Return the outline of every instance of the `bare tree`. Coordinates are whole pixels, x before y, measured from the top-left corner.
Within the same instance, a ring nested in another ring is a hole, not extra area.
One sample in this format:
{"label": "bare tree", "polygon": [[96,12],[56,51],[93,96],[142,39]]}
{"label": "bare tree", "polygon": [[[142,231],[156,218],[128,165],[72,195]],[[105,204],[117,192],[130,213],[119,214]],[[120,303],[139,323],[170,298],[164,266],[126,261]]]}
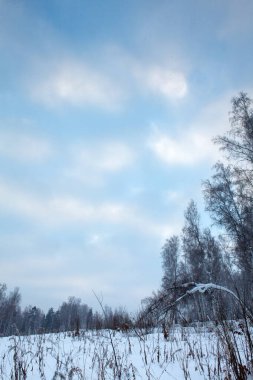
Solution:
{"label": "bare tree", "polygon": [[176,236],[172,236],[171,238],[167,239],[162,249],[162,264],[163,272],[162,283],[162,287],[163,289],[170,288],[178,282],[179,273],[179,269],[180,241],[178,237]]}
{"label": "bare tree", "polygon": [[191,201],[185,213],[185,224],[183,230],[182,240],[183,246],[183,250],[185,259],[185,263],[188,275],[188,280],[195,281],[205,281],[205,248],[200,227],[200,217],[195,202]]}
{"label": "bare tree", "polygon": [[240,93],[238,97],[232,99],[231,129],[223,136],[216,137],[215,141],[221,148],[224,152],[228,161],[227,164],[221,163],[217,163],[214,168],[215,172],[211,179],[204,182],[204,194],[206,203],[206,207],[215,223],[223,228],[231,241],[230,248],[236,264],[241,273],[241,279],[243,283],[243,291],[247,297],[248,301],[253,302],[248,298],[253,289],[253,176],[253,117],[252,100],[244,93]]}

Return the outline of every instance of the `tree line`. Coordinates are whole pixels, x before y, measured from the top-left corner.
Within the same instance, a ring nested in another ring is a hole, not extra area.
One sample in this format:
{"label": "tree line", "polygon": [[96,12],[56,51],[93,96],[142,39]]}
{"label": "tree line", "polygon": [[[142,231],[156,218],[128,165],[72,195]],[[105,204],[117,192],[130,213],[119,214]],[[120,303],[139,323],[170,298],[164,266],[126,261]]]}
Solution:
{"label": "tree line", "polygon": [[102,329],[106,328],[115,329],[123,329],[131,325],[131,319],[127,311],[120,307],[113,310],[108,306],[104,306],[101,313],[94,311],[86,304],[82,303],[80,298],[73,297],[69,297],[67,301],[63,302],[56,311],[51,307],[45,314],[39,307],[33,306],[27,306],[22,310],[20,305],[21,299],[21,295],[18,288],[8,293],[6,284],[0,284],[0,336],[5,336],[21,334],[30,334],[69,331],[73,331],[75,335],[79,335],[81,329]]}
{"label": "tree line", "polygon": [[[200,217],[196,203],[191,200],[184,214],[184,224],[181,234],[177,236],[172,236],[167,239],[161,251],[163,274],[160,289],[150,297],[142,301],[146,310],[155,310],[153,317],[158,319],[162,314],[165,307],[163,299],[168,303],[168,295],[170,295],[170,305],[179,297],[182,291],[180,284],[195,282],[196,283],[212,283],[222,285],[234,291],[238,296],[242,304],[253,310],[253,115],[252,100],[243,92],[232,99],[232,109],[230,113],[230,130],[225,134],[214,139],[214,143],[218,145],[224,154],[223,160],[216,163],[213,169],[212,177],[202,182],[206,210],[209,214],[215,229],[214,234],[211,227],[203,228],[201,224]],[[228,318],[239,318],[241,308],[231,298],[229,294],[214,294],[210,291],[207,297],[199,294],[170,309],[170,318],[192,321],[214,318],[218,308]]]}

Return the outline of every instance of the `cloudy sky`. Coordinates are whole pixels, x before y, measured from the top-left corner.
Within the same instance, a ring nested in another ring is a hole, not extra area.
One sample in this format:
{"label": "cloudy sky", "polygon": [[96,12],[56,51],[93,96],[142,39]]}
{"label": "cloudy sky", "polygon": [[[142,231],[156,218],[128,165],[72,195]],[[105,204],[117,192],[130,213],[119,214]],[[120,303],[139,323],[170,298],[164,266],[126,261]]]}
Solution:
{"label": "cloudy sky", "polygon": [[161,279],[161,266],[160,253],[166,238],[181,232],[184,211],[190,199],[194,199],[202,211],[201,181],[211,176],[211,168],[220,155],[211,142],[212,137],[227,130],[231,97],[243,90],[252,95],[253,0],[129,0],[125,1],[111,0],[0,0],[0,265],[0,282],[5,282],[10,290],[16,286],[20,288],[23,305],[37,305],[45,310],[51,306],[56,307],[70,295],[78,296],[89,305],[97,308],[92,291],[103,296],[104,303],[115,307],[121,305],[132,311],[137,309],[142,299],[158,289]]}

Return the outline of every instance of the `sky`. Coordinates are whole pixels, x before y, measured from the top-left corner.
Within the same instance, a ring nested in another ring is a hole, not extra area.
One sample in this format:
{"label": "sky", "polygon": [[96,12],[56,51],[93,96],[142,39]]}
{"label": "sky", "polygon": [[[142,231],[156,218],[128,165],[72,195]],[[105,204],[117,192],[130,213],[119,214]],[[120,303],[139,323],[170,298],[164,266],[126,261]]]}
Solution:
{"label": "sky", "polygon": [[[23,306],[36,305],[45,311],[51,306],[56,308],[70,296],[79,297],[91,307],[98,309],[94,293],[103,299],[103,303],[115,307],[122,306],[132,312],[138,309],[142,300],[158,289],[161,283],[161,251],[166,239],[181,232],[184,222],[184,212],[191,199],[195,200],[202,215],[204,209],[201,182],[212,175],[212,167],[221,155],[211,138],[228,130],[231,98],[244,90],[252,97],[253,91],[252,65],[253,49],[253,0],[130,0],[126,1],[106,0],[0,0],[0,282],[7,284],[9,290],[19,286]],[[209,218],[203,214],[203,223]]]}

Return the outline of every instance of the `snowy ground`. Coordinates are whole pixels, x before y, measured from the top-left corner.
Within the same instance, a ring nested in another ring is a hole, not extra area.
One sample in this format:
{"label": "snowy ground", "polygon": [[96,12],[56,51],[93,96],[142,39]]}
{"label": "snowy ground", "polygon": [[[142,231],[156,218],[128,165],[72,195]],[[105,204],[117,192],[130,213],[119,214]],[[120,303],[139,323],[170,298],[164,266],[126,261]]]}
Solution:
{"label": "snowy ground", "polygon": [[[122,379],[126,380],[143,379],[172,379],[176,380],[187,379],[199,380],[206,379],[231,379],[235,377],[229,377],[230,372],[224,349],[219,343],[216,333],[209,328],[185,328],[179,327],[171,331],[168,340],[165,340],[163,334],[157,332],[145,335],[132,332],[125,333],[104,331],[96,332],[82,332],[79,337],[75,337],[68,333],[51,334],[22,337],[6,337],[0,339],[0,379],[31,379],[35,380],[42,379],[50,380],[63,379],[85,379],[89,380],[96,379]],[[243,356],[244,342],[239,342]]]}

